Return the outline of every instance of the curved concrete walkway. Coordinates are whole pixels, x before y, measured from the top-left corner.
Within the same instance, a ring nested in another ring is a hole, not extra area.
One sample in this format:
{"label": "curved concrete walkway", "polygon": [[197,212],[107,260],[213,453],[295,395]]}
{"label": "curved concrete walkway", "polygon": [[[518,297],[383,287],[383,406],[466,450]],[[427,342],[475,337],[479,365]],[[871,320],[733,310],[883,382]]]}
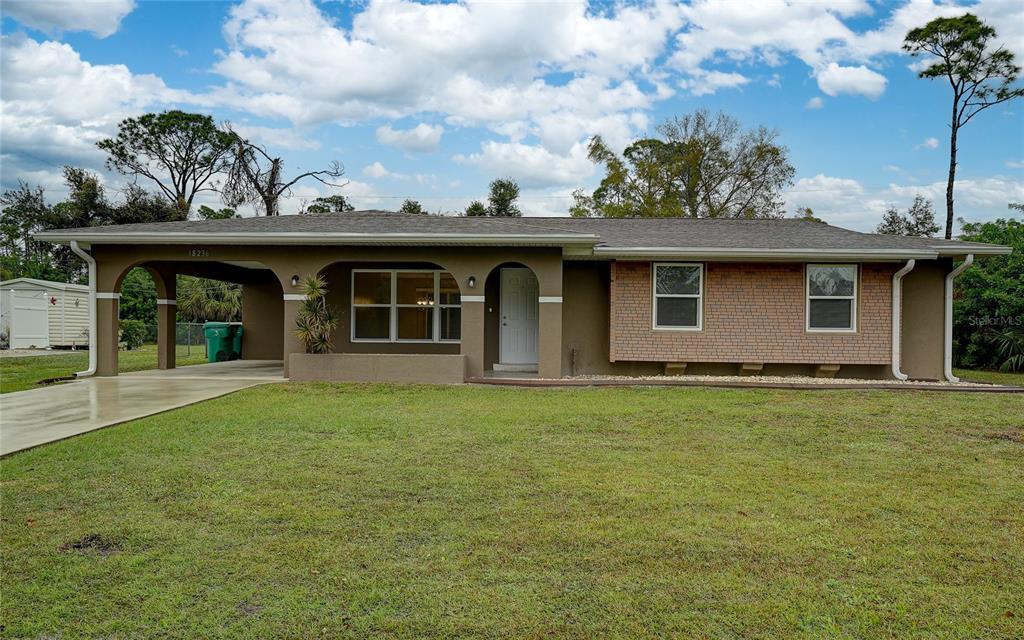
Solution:
{"label": "curved concrete walkway", "polygon": [[273,361],[237,361],[131,373],[109,378],[89,378],[65,384],[0,395],[0,456],[90,431],[188,405],[260,384],[284,381],[281,363]]}

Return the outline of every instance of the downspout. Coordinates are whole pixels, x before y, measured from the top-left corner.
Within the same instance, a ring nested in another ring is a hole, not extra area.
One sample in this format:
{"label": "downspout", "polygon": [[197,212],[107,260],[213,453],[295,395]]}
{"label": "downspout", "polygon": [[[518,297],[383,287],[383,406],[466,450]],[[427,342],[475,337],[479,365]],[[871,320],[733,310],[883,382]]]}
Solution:
{"label": "downspout", "polygon": [[952,369],[953,311],[953,280],[973,263],[974,254],[967,254],[963,263],[948,274],[945,279],[945,322],[944,345],[944,375],[947,381],[954,382],[960,382],[959,378],[953,375]]}
{"label": "downspout", "polygon": [[87,252],[80,248],[78,241],[70,240],[70,250],[84,260],[88,264],[89,287],[89,300],[88,304],[89,322],[89,346],[88,369],[74,374],[78,377],[88,377],[95,374],[97,366],[97,332],[96,275],[96,263],[94,258]]}
{"label": "downspout", "polygon": [[915,267],[915,259],[909,259],[903,268],[894,273],[892,280],[892,324],[891,333],[892,337],[891,356],[891,373],[897,380],[904,381],[908,379],[908,375],[901,371],[901,324],[902,278]]}

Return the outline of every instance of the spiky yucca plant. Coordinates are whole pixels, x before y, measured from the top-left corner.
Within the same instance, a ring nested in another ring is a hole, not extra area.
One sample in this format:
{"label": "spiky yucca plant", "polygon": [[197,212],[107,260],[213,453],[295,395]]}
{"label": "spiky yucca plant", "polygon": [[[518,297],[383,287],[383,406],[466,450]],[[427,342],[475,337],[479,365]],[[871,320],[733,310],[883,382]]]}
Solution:
{"label": "spiky yucca plant", "polygon": [[296,335],[303,344],[307,353],[314,354],[330,353],[333,349],[332,334],[338,324],[337,311],[327,303],[326,296],[327,292],[325,279],[320,275],[307,277],[301,286],[306,298],[302,303],[296,322]]}

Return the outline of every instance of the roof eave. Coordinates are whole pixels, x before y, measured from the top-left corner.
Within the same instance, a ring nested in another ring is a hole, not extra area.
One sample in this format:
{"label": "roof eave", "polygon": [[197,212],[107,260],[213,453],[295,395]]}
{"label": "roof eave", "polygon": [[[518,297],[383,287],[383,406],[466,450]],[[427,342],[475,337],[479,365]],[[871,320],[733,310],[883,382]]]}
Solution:
{"label": "roof eave", "polygon": [[161,233],[143,232],[93,233],[75,231],[71,232],[41,232],[33,236],[36,240],[67,245],[72,240],[94,244],[189,244],[208,245],[231,244],[272,245],[382,245],[429,246],[592,246],[599,241],[599,237],[592,234],[427,234],[401,233],[379,234],[344,233],[303,233],[295,232],[273,233],[249,232],[220,233],[166,232]]}
{"label": "roof eave", "polygon": [[772,249],[754,248],[656,247],[595,247],[594,252],[595,256],[614,258],[675,259],[726,260],[734,259],[741,260],[829,260],[884,261],[914,259],[933,259],[938,257],[938,252],[930,249],[917,250],[885,249],[821,249],[799,248]]}

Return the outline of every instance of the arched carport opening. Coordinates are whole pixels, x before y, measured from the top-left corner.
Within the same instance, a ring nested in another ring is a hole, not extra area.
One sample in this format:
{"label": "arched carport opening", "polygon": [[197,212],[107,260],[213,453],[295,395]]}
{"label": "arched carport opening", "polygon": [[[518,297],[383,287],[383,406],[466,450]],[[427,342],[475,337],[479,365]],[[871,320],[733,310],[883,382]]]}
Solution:
{"label": "arched carport opening", "polygon": [[326,281],[328,303],[337,313],[338,323],[332,339],[334,353],[427,354],[458,354],[460,350],[462,313],[460,285],[454,276],[439,263],[420,261],[339,261],[326,266],[318,273]]}
{"label": "arched carport opening", "polygon": [[484,288],[485,304],[484,327],[484,370],[493,372],[512,371],[522,373],[537,372],[540,353],[540,339],[539,280],[533,269],[520,262],[505,262],[494,267],[486,277]]}
{"label": "arched carport opening", "polygon": [[[251,261],[222,262],[197,260],[167,261],[140,261],[125,267],[113,280],[112,293],[103,294],[117,302],[108,321],[99,323],[109,337],[105,342],[113,347],[100,352],[98,372],[102,375],[116,375],[120,369],[172,369],[181,364],[199,364],[208,361],[202,326],[207,320],[233,323],[239,333],[240,360],[281,360],[283,356],[283,336],[281,330],[284,312],[282,287],[276,275],[262,263]],[[127,334],[136,332],[136,321],[142,319],[145,352],[155,352],[152,363],[133,357],[131,366],[121,366],[120,356]]]}

